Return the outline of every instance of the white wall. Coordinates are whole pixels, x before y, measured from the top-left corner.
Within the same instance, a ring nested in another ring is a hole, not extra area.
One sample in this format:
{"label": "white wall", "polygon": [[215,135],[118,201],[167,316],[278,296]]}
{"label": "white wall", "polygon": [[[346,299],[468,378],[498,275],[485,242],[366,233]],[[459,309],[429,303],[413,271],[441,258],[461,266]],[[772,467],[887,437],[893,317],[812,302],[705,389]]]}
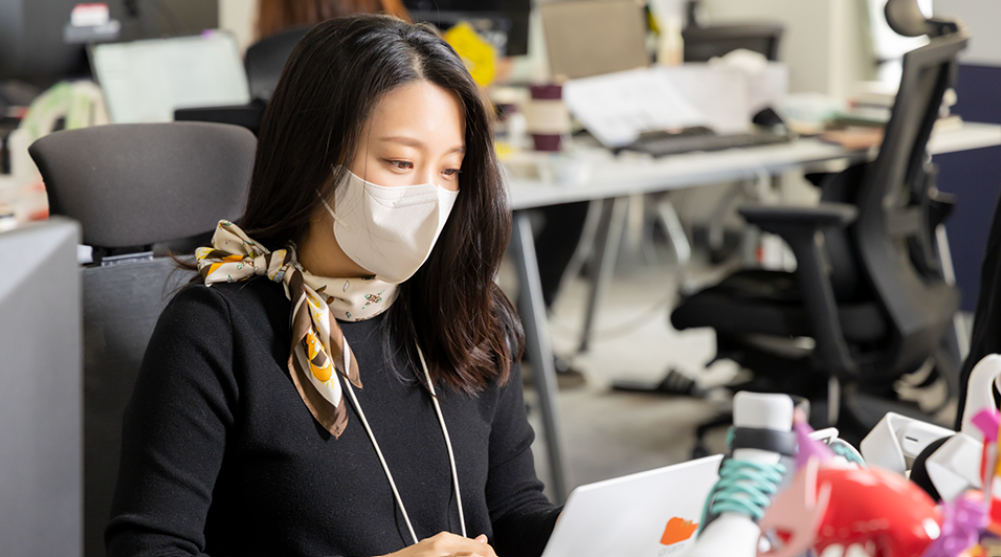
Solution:
{"label": "white wall", "polygon": [[1001,24],[1001,0],[933,0],[935,14],[947,17],[958,17],[965,25],[971,36],[970,47],[959,57],[963,63],[980,65],[1001,66],[1001,34],[998,29]]}
{"label": "white wall", "polygon": [[219,27],[235,34],[242,52],[254,42],[258,0],[219,0]]}

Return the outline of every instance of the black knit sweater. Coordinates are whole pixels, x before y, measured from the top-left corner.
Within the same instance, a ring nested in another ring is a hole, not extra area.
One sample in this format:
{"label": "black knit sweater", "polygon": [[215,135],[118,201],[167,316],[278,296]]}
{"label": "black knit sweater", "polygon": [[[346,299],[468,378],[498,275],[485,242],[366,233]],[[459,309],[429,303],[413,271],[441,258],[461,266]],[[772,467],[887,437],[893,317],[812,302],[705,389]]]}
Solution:
{"label": "black knit sweater", "polygon": [[[329,434],[312,417],[295,388],[288,371],[290,305],[280,285],[261,278],[242,283],[190,287],[177,294],[160,318],[145,356],[132,399],[125,416],[121,469],[106,539],[109,557],[139,556],[212,555],[216,557],[377,556],[397,551],[413,542],[370,440],[350,403],[348,426],[339,439]],[[534,469],[531,445],[534,435],[526,419],[518,368],[505,386],[492,385],[473,397],[437,384],[436,388],[455,453],[468,537],[486,534],[500,556],[511,557],[540,555],[552,531],[559,510],[548,503]],[[444,531],[461,532],[445,442],[428,392],[417,384],[415,370],[397,363],[398,374],[387,367],[379,316],[366,321],[340,324],[359,364],[364,389],[355,391],[393,475],[419,539]]]}

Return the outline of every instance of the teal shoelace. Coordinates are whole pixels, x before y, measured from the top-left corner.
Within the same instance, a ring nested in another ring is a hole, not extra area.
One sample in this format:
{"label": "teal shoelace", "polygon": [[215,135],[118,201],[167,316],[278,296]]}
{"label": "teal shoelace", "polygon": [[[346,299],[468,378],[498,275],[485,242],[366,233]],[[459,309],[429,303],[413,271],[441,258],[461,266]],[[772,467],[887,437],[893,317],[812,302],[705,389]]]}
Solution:
{"label": "teal shoelace", "polygon": [[843,457],[851,463],[855,463],[863,467],[867,466],[864,460],[862,460],[858,453],[848,446],[839,442],[837,443],[830,443],[829,448],[836,454]]}
{"label": "teal shoelace", "polygon": [[707,498],[699,528],[700,534],[709,513],[718,514],[724,512],[732,512],[744,514],[758,520],[762,518],[786,471],[784,464],[766,464],[734,459],[724,461],[720,471],[720,478]]}

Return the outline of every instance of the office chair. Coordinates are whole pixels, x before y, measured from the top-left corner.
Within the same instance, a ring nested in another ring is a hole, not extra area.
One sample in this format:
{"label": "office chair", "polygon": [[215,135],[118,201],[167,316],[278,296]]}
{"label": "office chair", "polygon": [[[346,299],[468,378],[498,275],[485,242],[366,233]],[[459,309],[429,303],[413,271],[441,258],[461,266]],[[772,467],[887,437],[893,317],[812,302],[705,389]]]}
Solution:
{"label": "office chair", "polygon": [[112,125],[58,132],[36,141],[29,150],[45,181],[52,213],[72,217],[81,223],[84,243],[94,247],[95,265],[83,268],[84,372],[84,557],[104,556],[103,531],[109,519],[119,463],[122,420],[145,349],[157,319],[173,291],[192,277],[189,273],[179,272],[173,258],[153,256],[153,245],[214,230],[219,219],[238,219],[245,201],[257,143],[250,131],[234,126],[200,123]]}
{"label": "office chair", "polygon": [[[915,416],[915,408],[895,402],[894,381],[931,360],[954,387],[948,357],[940,347],[959,305],[959,292],[943,278],[934,231],[948,214],[951,201],[935,190],[935,168],[925,150],[945,92],[955,80],[957,53],[966,47],[969,38],[954,25],[937,26],[929,44],[905,54],[900,88],[878,157],[872,162],[855,165],[820,182],[822,203],[815,207],[744,207],[739,211],[748,222],[787,241],[798,261],[795,273],[759,270],[741,270],[714,286],[690,295],[672,312],[671,321],[676,328],[713,327],[717,336],[717,358],[730,358],[754,373],[752,381],[734,388],[795,393],[814,401],[812,420],[817,427],[837,424],[844,438],[856,444],[888,409]],[[707,428],[725,423],[723,417],[707,422],[697,430],[697,453]]]}
{"label": "office chair", "polygon": [[260,99],[266,103],[271,97],[282,73],[285,65],[294,48],[311,27],[307,26],[289,30],[266,37],[256,42],[247,49],[245,56],[245,67],[252,99]]}
{"label": "office chair", "polygon": [[719,57],[738,49],[744,49],[764,55],[770,61],[777,61],[779,45],[784,29],[780,24],[752,24],[716,25],[708,27],[687,27],[682,32],[684,51],[684,62],[706,62],[715,57]]}
{"label": "office chair", "polygon": [[683,57],[685,62],[708,62],[711,58],[723,56],[734,50],[743,49],[762,54],[770,61],[778,60],[779,44],[785,28],[780,24],[756,23],[703,26],[697,16],[700,3],[696,0],[690,0],[686,5],[686,25],[682,32],[684,50]]}

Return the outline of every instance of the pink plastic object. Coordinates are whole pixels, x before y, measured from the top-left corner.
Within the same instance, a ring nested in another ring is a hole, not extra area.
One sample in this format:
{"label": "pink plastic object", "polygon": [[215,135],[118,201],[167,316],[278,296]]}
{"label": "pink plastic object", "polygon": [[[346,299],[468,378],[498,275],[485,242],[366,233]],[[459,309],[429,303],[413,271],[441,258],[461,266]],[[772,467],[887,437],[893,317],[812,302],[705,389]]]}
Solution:
{"label": "pink plastic object", "polygon": [[960,557],[968,550],[977,545],[980,539],[980,532],[988,525],[988,515],[980,495],[974,496],[971,492],[961,495],[951,502],[945,502],[942,506],[943,519],[940,536],[929,547],[923,557]]}
{"label": "pink plastic object", "polygon": [[809,437],[813,430],[807,422],[804,414],[800,409],[795,412],[794,428],[797,439],[798,449],[796,460],[797,469],[801,468],[807,463],[810,458],[816,458],[818,461],[823,462],[835,457],[834,452],[826,445]]}
{"label": "pink plastic object", "polygon": [[759,557],[793,557],[805,554],[813,544],[818,530],[827,510],[830,497],[830,485],[822,485],[818,493],[816,480],[820,462],[817,458],[809,458],[805,465],[799,466],[792,482],[787,489],[780,493],[759,523],[763,533],[775,528],[782,536],[785,542],[780,549],[758,554]]}
{"label": "pink plastic object", "polygon": [[[882,557],[920,557],[940,532],[939,512],[930,497],[920,488],[897,474],[874,467],[854,469],[817,465],[814,477],[813,464],[809,464],[798,471],[792,488],[779,493],[760,523],[763,532],[773,529],[787,543],[777,550],[764,553],[759,552],[759,557],[793,557],[801,554],[806,547],[812,547],[818,555],[831,545],[837,544],[845,547],[855,544],[875,547],[875,555]],[[821,504],[826,497],[826,508]]]}
{"label": "pink plastic object", "polygon": [[971,423],[981,430],[985,438],[985,442],[995,442],[998,438],[999,426],[1001,426],[1001,419],[998,410],[991,408],[980,410],[971,420]]}

